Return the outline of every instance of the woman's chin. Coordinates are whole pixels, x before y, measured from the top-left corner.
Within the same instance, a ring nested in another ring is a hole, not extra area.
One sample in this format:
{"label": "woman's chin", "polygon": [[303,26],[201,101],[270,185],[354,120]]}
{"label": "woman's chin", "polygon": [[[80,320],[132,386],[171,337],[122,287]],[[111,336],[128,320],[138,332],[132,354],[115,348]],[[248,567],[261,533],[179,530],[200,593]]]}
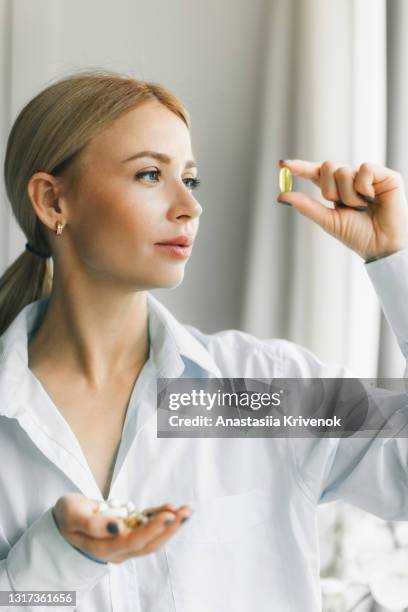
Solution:
{"label": "woman's chin", "polygon": [[177,270],[173,270],[170,274],[169,272],[161,274],[155,274],[154,278],[151,279],[153,284],[158,288],[175,288],[180,285],[183,280],[184,276],[184,265]]}

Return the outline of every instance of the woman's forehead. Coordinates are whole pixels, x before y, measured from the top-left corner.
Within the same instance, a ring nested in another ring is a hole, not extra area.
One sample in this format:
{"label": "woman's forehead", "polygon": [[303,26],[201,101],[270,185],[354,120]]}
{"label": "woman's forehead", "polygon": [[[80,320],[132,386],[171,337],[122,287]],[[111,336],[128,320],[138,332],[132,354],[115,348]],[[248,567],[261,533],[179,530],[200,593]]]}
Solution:
{"label": "woman's forehead", "polygon": [[[92,157],[96,155],[101,159],[112,160],[121,163],[143,151],[156,151],[173,158],[184,158],[189,160],[193,159],[191,144],[190,131],[181,119],[171,111],[159,104],[154,106],[151,103],[152,108],[147,109],[142,107],[134,109],[118,119],[92,139],[88,144],[86,155]],[[147,107],[149,105],[145,104],[141,106]]]}

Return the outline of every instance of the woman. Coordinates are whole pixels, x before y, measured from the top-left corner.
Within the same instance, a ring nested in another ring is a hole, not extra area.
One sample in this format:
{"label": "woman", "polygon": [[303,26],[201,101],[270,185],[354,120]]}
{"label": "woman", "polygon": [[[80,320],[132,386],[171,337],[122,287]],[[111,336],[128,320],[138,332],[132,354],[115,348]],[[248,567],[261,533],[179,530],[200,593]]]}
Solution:
{"label": "woman", "polygon": [[[7,192],[16,218],[27,238],[26,250],[1,277],[0,463],[0,590],[75,590],[77,604],[61,608],[84,612],[119,611],[317,611],[320,607],[316,504],[342,498],[383,517],[408,520],[407,447],[405,440],[276,439],[158,438],[156,428],[156,381],[158,377],[342,377],[346,370],[323,364],[308,349],[283,340],[262,340],[233,329],[210,335],[178,322],[147,290],[180,285],[196,234],[202,209],[193,192],[199,181],[191,147],[189,115],[181,103],[165,88],[112,73],[78,73],[49,86],[26,105],[13,125],[7,145],[5,172]],[[328,199],[344,205],[329,209],[301,193],[285,193],[283,199],[363,257],[367,270],[407,358],[408,316],[404,307],[408,296],[408,214],[402,178],[391,169],[370,164],[355,168],[329,162],[320,164],[296,160],[281,163],[298,175],[311,179]],[[149,523],[132,531],[119,520],[97,513],[98,502],[111,497],[134,500],[153,514]],[[352,209],[363,204],[367,212]]]}

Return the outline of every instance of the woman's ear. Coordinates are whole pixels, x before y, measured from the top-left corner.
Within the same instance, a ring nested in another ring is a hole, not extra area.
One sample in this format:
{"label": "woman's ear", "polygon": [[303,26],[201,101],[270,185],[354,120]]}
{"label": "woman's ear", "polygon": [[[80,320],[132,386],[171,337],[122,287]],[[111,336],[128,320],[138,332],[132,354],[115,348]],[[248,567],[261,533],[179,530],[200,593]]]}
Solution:
{"label": "woman's ear", "polygon": [[38,172],[32,175],[28,183],[27,192],[34,209],[41,222],[52,230],[54,230],[57,221],[61,221],[61,215],[62,211],[60,205],[60,187],[58,179],[47,173],[43,172]]}

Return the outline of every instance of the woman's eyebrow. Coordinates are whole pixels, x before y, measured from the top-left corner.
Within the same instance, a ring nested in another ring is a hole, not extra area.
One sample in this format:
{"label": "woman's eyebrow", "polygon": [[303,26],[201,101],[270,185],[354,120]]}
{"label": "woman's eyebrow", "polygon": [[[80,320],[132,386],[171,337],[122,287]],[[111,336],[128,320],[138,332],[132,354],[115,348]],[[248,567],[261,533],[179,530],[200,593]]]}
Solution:
{"label": "woman's eyebrow", "polygon": [[[145,150],[138,153],[122,161],[123,163],[142,157],[150,157],[158,160],[164,163],[169,164],[172,158],[165,154],[154,151]],[[185,168],[195,168],[198,166],[194,160],[188,160],[185,165]]]}

